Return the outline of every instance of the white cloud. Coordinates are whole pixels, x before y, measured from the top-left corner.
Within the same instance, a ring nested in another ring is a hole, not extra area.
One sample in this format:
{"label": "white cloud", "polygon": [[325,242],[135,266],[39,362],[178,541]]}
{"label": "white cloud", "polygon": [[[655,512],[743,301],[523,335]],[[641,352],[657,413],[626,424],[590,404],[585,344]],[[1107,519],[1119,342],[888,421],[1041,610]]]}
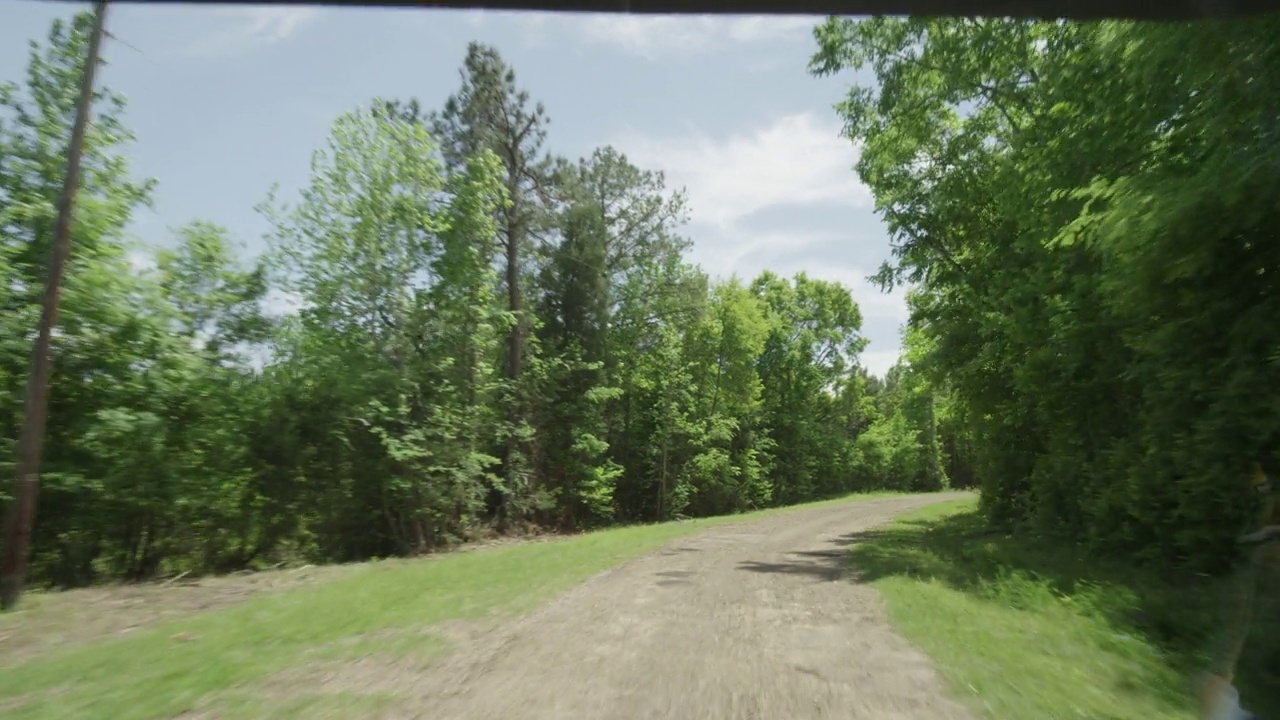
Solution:
{"label": "white cloud", "polygon": [[781,117],[765,128],[716,140],[696,131],[685,137],[656,139],[633,135],[615,142],[638,166],[664,169],[672,187],[687,187],[695,222],[711,224],[724,229],[760,210],[775,206],[849,205],[866,206],[872,202],[870,192],[858,179],[852,169],[858,152],[841,134],[837,122],[819,120],[809,112]]}
{"label": "white cloud", "polygon": [[750,16],[725,17],[707,16],[647,16],[623,14],[594,14],[578,19],[578,30],[588,42],[612,46],[634,54],[653,59],[663,55],[707,52],[726,45],[771,42],[806,38],[816,23],[817,18],[793,16],[782,17]]}
{"label": "white cloud", "polygon": [[223,18],[214,32],[186,47],[185,54],[206,57],[222,57],[240,54],[287,40],[320,16],[322,11],[318,8],[305,6],[256,6],[250,7],[218,8],[214,15]]}

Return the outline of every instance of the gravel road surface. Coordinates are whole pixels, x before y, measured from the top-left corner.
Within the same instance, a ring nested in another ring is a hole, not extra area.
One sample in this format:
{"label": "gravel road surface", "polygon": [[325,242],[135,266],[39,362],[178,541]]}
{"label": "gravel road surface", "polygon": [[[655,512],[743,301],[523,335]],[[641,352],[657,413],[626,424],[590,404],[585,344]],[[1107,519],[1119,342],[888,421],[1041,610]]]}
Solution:
{"label": "gravel road surface", "polygon": [[939,677],[924,656],[890,629],[878,593],[856,582],[856,569],[846,563],[848,547],[861,534],[899,513],[959,496],[943,494],[871,500],[790,512],[709,529],[598,576],[529,615],[496,627],[457,631],[454,651],[417,678],[411,691],[417,713],[407,716],[443,720],[797,720],[824,718],[883,720],[972,720],[964,708],[944,695]]}

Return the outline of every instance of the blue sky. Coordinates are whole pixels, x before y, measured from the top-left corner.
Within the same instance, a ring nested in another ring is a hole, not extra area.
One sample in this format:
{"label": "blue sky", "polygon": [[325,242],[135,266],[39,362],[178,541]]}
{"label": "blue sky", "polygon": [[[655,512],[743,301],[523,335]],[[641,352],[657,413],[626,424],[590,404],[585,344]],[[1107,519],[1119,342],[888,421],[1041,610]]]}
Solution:
{"label": "blue sky", "polygon": [[[611,143],[640,167],[666,171],[669,186],[687,188],[693,215],[684,232],[695,242],[691,257],[714,275],[750,277],[767,268],[786,274],[802,271],[846,284],[862,308],[869,346],[862,363],[880,374],[896,360],[906,310],[901,294],[884,295],[864,280],[889,254],[887,233],[873,211],[870,193],[852,171],[857,149],[841,136],[833,107],[853,78],[814,79],[806,73],[816,18],[721,18],[493,13],[477,11],[279,7],[204,7],[133,4],[110,7],[107,28],[119,41],[107,41],[102,82],[129,98],[127,121],[139,139],[131,150],[137,174],[159,179],[155,211],[144,211],[132,229],[147,243],[166,243],[170,229],[200,217],[229,227],[250,253],[260,251],[265,224],[253,209],[274,182],[287,200],[307,179],[310,153],[323,143],[330,123],[339,113],[366,104],[371,97],[415,98],[434,108],[455,89],[467,42],[492,43],[516,69],[518,82],[549,109],[551,151],[574,158]],[[43,37],[53,17],[68,17],[76,5],[9,0],[0,7],[0,80],[20,80],[30,38]]]}

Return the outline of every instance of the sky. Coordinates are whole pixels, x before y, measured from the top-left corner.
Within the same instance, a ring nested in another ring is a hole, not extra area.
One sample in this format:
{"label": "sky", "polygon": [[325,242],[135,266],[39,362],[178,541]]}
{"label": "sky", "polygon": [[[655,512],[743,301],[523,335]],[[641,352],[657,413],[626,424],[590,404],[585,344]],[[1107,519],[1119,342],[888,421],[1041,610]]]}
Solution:
{"label": "sky", "polygon": [[[145,243],[171,243],[172,229],[198,218],[228,227],[250,255],[261,251],[266,224],[254,208],[278,182],[282,199],[292,199],[308,179],[311,153],[324,143],[331,123],[341,112],[366,106],[371,98],[419,99],[424,108],[437,108],[459,85],[458,71],[470,40],[492,44],[515,69],[518,83],[545,105],[551,118],[548,147],[552,152],[574,159],[611,144],[641,168],[665,171],[668,186],[687,190],[692,215],[683,233],[694,242],[690,258],[714,276],[751,278],[766,268],[787,275],[800,271],[849,286],[863,313],[868,346],[861,363],[880,375],[896,361],[907,311],[902,293],[884,294],[866,280],[890,254],[887,230],[874,212],[871,194],[853,172],[858,148],[840,134],[841,124],[833,106],[859,77],[814,78],[806,72],[817,17],[656,17],[411,9],[148,5],[139,3],[110,6],[100,83],[128,98],[126,121],[138,138],[128,150],[136,175],[158,179],[154,210],[142,210],[130,229]],[[0,81],[21,80],[31,39],[44,37],[51,21],[89,5],[10,0],[0,5]]]}

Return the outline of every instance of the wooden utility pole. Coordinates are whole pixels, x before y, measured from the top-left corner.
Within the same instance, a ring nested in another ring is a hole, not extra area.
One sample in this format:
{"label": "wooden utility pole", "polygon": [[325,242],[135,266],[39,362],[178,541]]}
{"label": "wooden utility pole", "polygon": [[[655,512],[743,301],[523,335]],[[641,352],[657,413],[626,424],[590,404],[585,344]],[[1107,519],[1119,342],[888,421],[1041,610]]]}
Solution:
{"label": "wooden utility pole", "polygon": [[67,167],[54,230],[53,250],[25,398],[23,422],[16,452],[16,472],[13,493],[6,512],[3,541],[3,556],[0,560],[0,610],[12,609],[20,598],[25,578],[31,533],[35,516],[42,448],[46,427],[52,332],[56,322],[60,286],[71,247],[71,228],[74,199],[79,183],[81,153],[92,100],[95,74],[106,14],[106,0],[99,0],[96,5],[75,119],[67,152]]}

